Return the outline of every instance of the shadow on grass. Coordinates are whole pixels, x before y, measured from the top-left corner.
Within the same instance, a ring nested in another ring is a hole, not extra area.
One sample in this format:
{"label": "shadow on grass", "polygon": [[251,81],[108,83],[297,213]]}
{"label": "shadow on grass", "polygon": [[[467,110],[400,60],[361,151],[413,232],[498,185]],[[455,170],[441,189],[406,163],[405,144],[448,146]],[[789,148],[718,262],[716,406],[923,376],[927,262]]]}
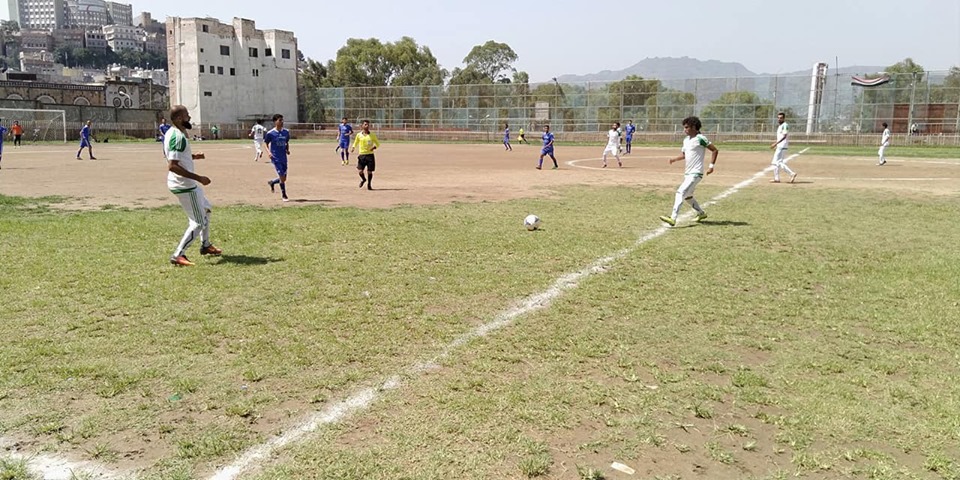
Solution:
{"label": "shadow on grass", "polygon": [[288,203],[335,203],[335,200],[329,199],[290,199]]}
{"label": "shadow on grass", "polygon": [[711,221],[713,220],[704,220],[698,223],[701,225],[708,226],[750,226],[750,224],[746,222],[729,220]]}
{"label": "shadow on grass", "polygon": [[275,258],[259,257],[243,255],[230,255],[224,254],[219,257],[219,261],[215,263],[218,264],[226,263],[240,265],[265,265],[270,263],[281,262],[285,260],[281,258]]}

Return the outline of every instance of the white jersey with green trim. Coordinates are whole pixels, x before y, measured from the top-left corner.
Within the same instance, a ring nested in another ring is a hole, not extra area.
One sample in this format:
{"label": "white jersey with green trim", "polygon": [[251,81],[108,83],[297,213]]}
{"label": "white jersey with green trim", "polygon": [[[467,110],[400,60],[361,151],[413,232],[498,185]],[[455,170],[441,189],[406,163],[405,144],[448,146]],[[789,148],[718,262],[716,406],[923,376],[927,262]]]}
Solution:
{"label": "white jersey with green trim", "polygon": [[789,145],[789,141],[788,137],[789,131],[789,127],[787,122],[783,122],[785,123],[780,124],[777,130],[777,141],[779,142],[776,148],[779,149],[788,149]]}
{"label": "white jersey with green trim", "polygon": [[608,142],[607,147],[613,147],[619,145],[620,134],[616,129],[611,129],[608,133]]}
{"label": "white jersey with green trim", "polygon": [[[181,167],[190,172],[194,172],[194,162],[189,142],[186,135],[182,131],[175,127],[171,127],[164,136],[164,141],[163,146],[166,159],[169,161],[173,160],[178,162]],[[198,183],[192,179],[184,177],[173,172],[168,172],[167,184],[169,189],[173,191],[184,190],[189,190],[197,187]]]}
{"label": "white jersey with green trim", "polygon": [[692,137],[688,137],[683,140],[683,145],[682,150],[685,160],[685,175],[704,175],[704,168],[705,150],[711,143],[703,134],[698,134]]}

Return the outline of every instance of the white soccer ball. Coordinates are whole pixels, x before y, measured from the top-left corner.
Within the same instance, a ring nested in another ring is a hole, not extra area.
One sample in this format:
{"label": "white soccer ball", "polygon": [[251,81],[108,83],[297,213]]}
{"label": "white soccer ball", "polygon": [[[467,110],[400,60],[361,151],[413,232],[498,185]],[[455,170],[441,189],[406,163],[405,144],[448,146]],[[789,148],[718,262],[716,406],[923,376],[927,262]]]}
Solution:
{"label": "white soccer ball", "polygon": [[537,230],[541,224],[541,220],[538,216],[534,214],[529,214],[531,215],[526,216],[524,220],[524,225],[529,231]]}

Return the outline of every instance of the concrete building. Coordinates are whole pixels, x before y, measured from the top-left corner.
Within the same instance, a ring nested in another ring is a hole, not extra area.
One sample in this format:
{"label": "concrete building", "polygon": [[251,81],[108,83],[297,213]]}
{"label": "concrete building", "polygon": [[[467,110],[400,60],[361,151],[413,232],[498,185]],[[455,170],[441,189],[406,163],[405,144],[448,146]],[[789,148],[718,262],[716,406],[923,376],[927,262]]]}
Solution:
{"label": "concrete building", "polygon": [[65,28],[63,29],[56,29],[51,32],[53,38],[54,48],[64,46],[74,48],[84,48],[85,30],[80,28]]}
{"label": "concrete building", "polygon": [[18,22],[21,29],[43,29],[50,30],[65,27],[67,17],[65,0],[8,0],[10,19]]}
{"label": "concrete building", "polygon": [[155,54],[166,55],[166,35],[161,33],[151,32],[144,32],[142,40],[143,40],[144,51]]}
{"label": "concrete building", "polygon": [[85,32],[85,37],[84,42],[85,48],[92,50],[96,50],[101,52],[105,52],[108,46],[105,36],[101,28],[88,28]]}
{"label": "concrete building", "polygon": [[107,43],[114,52],[119,52],[125,50],[130,50],[143,51],[144,47],[143,40],[143,31],[138,27],[118,25],[108,25],[101,28]]}
{"label": "concrete building", "polygon": [[62,76],[63,65],[55,63],[54,55],[50,52],[44,51],[34,51],[30,52],[21,52],[19,57],[20,63],[20,71],[28,73],[33,73],[39,76],[52,77],[57,77]]}
{"label": "concrete building", "polygon": [[142,12],[133,19],[133,25],[141,27],[145,31],[149,33],[157,33],[164,34],[166,33],[165,24],[154,19],[152,17],[151,13],[147,12]]}
{"label": "concrete building", "polygon": [[131,4],[127,4],[109,1],[106,1],[106,6],[113,25],[133,26],[133,8]]}
{"label": "concrete building", "polygon": [[280,30],[257,30],[253,20],[234,18],[232,24],[225,24],[213,18],[191,18],[169,17],[167,21],[167,49],[169,66],[171,103],[186,105],[197,124],[228,123],[266,117],[275,113],[281,113],[288,122],[297,122],[297,40],[292,32]]}
{"label": "concrete building", "polygon": [[107,5],[104,0],[66,0],[67,23],[71,26],[78,27],[101,27],[112,23]]}
{"label": "concrete building", "polygon": [[21,50],[23,52],[36,52],[45,51],[52,52],[54,47],[53,38],[49,30],[33,29],[23,29],[19,31]]}

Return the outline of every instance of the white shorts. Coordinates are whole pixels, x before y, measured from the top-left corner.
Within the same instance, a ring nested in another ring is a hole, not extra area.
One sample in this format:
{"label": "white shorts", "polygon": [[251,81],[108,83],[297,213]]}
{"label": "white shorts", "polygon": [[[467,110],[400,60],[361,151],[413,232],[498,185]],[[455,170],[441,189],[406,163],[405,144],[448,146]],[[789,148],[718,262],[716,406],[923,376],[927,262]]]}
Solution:
{"label": "white shorts", "polygon": [[188,192],[175,193],[180,203],[188,218],[193,222],[200,225],[205,225],[206,213],[211,211],[212,207],[209,201],[206,197],[202,187],[199,186]]}
{"label": "white shorts", "polygon": [[258,140],[253,141],[255,149],[256,150],[258,154],[262,152],[263,148],[263,142]]}
{"label": "white shorts", "polygon": [[885,153],[885,151],[888,146],[888,144],[882,144],[879,149],[878,151],[878,155],[881,157],[883,157]]}
{"label": "white shorts", "polygon": [[702,175],[686,174],[683,182],[680,186],[677,191],[677,193],[682,195],[684,199],[692,197],[694,192],[697,185],[702,179]]}
{"label": "white shorts", "polygon": [[771,163],[771,165],[775,165],[783,163],[785,153],[787,149],[785,148],[777,148],[774,153]]}
{"label": "white shorts", "polygon": [[603,150],[603,155],[611,154],[616,155],[620,154],[619,153],[619,145],[607,145],[604,151]]}

